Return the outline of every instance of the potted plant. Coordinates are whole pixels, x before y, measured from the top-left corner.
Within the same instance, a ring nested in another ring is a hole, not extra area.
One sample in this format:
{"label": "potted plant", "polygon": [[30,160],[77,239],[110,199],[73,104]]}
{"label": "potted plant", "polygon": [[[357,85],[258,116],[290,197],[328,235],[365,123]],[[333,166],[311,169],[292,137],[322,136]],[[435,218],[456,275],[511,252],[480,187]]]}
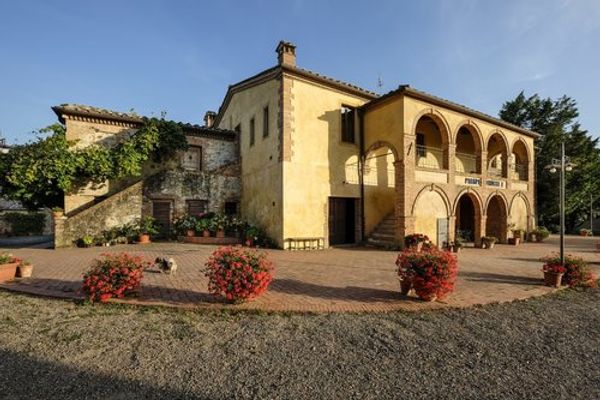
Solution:
{"label": "potted plant", "polygon": [[145,216],[147,217],[140,218],[137,224],[138,232],[138,243],[142,244],[146,244],[151,242],[151,236],[159,233],[157,225],[155,218],[149,216]]}
{"label": "potted plant", "polygon": [[266,253],[237,246],[221,247],[212,253],[205,265],[204,273],[208,280],[208,291],[215,296],[223,297],[227,302],[240,303],[257,297],[266,291],[273,278],[273,265],[267,257]]}
{"label": "potted plant", "polygon": [[586,237],[588,236],[592,236],[592,234],[591,230],[585,228],[581,228],[583,229],[580,229],[580,236]]}
{"label": "potted plant", "polygon": [[420,252],[424,245],[430,242],[428,236],[420,233],[416,233],[405,236],[404,241],[405,248],[413,249]]}
{"label": "potted plant", "polygon": [[197,218],[191,215],[184,215],[183,217],[179,218],[175,221],[174,226],[176,234],[180,235],[184,235],[188,237],[195,237]]}
{"label": "potted plant", "polygon": [[[432,301],[443,298],[454,290],[454,285],[458,272],[458,267],[456,256],[449,252],[433,248],[425,252],[419,252],[412,249],[406,249],[401,252],[396,262],[398,269],[398,275],[402,278],[406,277],[410,279],[413,288],[418,296],[425,301]],[[401,290],[406,290],[406,288],[401,287]]]}
{"label": "potted plant", "polygon": [[490,250],[493,249],[494,246],[497,241],[497,238],[495,237],[489,236],[485,236],[481,238],[483,248],[486,249]]}
{"label": "potted plant", "polygon": [[19,264],[23,261],[15,257],[9,253],[0,253],[0,283],[6,282],[11,280],[15,278],[17,272],[17,268]]}
{"label": "potted plant", "polygon": [[202,235],[202,237],[210,237],[211,225],[211,220],[207,218],[200,218],[196,220],[195,227],[196,232],[200,232]]}
{"label": "potted plant", "polygon": [[53,218],[55,219],[60,218],[64,216],[64,212],[63,208],[59,207],[53,207],[52,210]]}
{"label": "potted plant", "polygon": [[226,230],[228,224],[228,220],[226,216],[220,214],[215,216],[212,220],[213,228],[216,233],[216,237],[219,238],[224,238],[225,236],[225,228]]}
{"label": "potted plant", "polygon": [[259,228],[253,225],[248,225],[245,230],[244,233],[244,238],[246,246],[251,247],[255,245],[258,240],[260,233],[260,232]]}
{"label": "potted plant", "polygon": [[561,264],[559,259],[559,263],[548,262],[543,265],[544,281],[546,286],[555,287],[560,287],[563,276],[567,269]]}
{"label": "potted plant", "polygon": [[95,239],[93,236],[89,235],[85,235],[77,241],[78,248],[79,247],[87,248],[90,247],[95,243]]}
{"label": "potted plant", "polygon": [[463,246],[463,242],[461,238],[457,236],[452,244],[452,252],[456,253],[460,252],[460,251]]}
{"label": "potted plant", "polygon": [[540,259],[544,262],[543,270],[546,278],[546,271],[557,273],[562,273],[562,284],[572,287],[578,286],[589,287],[596,287],[596,277],[589,267],[587,263],[583,258],[575,256],[569,254],[565,255],[564,264],[561,263],[560,255],[556,253]]}
{"label": "potted plant", "polygon": [[539,227],[534,230],[536,242],[542,242],[550,236],[550,231],[546,228],[542,226],[540,227]]}
{"label": "potted plant", "polygon": [[520,229],[515,229],[513,230],[512,231],[513,237],[508,239],[509,244],[514,245],[519,245],[524,231]]}
{"label": "potted plant", "polygon": [[25,260],[24,260],[19,263],[17,267],[16,276],[22,278],[28,278],[32,276],[33,269],[33,265],[29,262]]}

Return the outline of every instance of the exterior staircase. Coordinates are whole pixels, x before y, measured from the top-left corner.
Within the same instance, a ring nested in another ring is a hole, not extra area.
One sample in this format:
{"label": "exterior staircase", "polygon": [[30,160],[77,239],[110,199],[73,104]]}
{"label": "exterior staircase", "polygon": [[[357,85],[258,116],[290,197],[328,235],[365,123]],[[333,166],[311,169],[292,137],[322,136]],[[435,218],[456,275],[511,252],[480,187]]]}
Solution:
{"label": "exterior staircase", "polygon": [[395,237],[395,217],[393,212],[382,219],[382,220],[375,228],[369,236],[367,240],[367,245],[380,248],[389,249],[398,249],[399,245]]}

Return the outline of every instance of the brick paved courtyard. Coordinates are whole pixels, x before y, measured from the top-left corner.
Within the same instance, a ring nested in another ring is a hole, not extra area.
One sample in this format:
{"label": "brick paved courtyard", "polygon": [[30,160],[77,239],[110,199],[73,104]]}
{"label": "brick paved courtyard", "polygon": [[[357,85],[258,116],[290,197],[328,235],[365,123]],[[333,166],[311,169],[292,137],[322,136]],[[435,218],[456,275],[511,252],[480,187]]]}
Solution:
{"label": "brick paved courtyard", "polygon": [[[125,245],[103,248],[46,250],[42,249],[9,249],[14,255],[28,259],[35,265],[33,277],[0,286],[12,290],[42,295],[71,298],[77,298],[82,274],[89,266],[92,259],[103,253],[125,251],[142,255],[150,259],[160,256],[174,257],[179,267],[176,275],[164,275],[153,269],[145,273],[141,295],[130,302],[173,306],[240,309],[258,309],[268,311],[358,312],[367,311],[418,310],[446,307],[461,307],[498,302],[504,302],[542,295],[553,290],[542,285],[539,257],[557,250],[558,238],[552,237],[545,243],[530,243],[517,246],[497,245],[492,251],[472,248],[464,249],[459,255],[459,276],[454,293],[442,302],[425,303],[413,296],[405,297],[400,295],[394,264],[397,253],[363,248],[350,248],[303,252],[268,250],[276,266],[275,279],[266,294],[252,302],[239,305],[226,305],[220,303],[207,293],[207,281],[200,270],[214,247],[174,243],[159,243],[148,245]],[[591,263],[596,272],[600,272],[600,254],[595,249],[596,238],[567,237],[568,253],[581,255]]]}

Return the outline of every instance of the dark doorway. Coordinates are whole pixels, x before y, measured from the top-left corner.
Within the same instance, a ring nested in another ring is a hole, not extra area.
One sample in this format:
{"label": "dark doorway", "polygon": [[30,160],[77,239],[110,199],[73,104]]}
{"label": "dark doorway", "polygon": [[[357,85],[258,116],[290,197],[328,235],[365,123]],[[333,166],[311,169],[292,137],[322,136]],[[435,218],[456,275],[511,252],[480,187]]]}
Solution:
{"label": "dark doorway", "polygon": [[171,201],[153,201],[152,204],[153,217],[155,218],[159,226],[159,232],[158,237],[164,238],[168,236],[171,230]]}
{"label": "dark doorway", "polygon": [[495,195],[490,201],[488,205],[486,227],[486,236],[496,237],[500,243],[506,243],[507,239],[507,213],[505,204],[499,195]]}
{"label": "dark doorway", "polygon": [[348,244],[355,243],[356,214],[356,199],[352,198],[335,198],[331,197],[329,200],[329,244],[331,245]]}
{"label": "dark doorway", "polygon": [[468,242],[475,242],[475,207],[471,198],[467,195],[463,195],[459,201],[456,222],[456,237],[459,237]]}

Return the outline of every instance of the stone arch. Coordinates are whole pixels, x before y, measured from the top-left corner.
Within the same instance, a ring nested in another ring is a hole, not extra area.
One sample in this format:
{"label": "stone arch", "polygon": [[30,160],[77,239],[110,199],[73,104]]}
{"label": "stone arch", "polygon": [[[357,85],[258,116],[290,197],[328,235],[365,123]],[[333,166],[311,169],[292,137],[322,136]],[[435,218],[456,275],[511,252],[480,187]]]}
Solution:
{"label": "stone arch", "polygon": [[531,161],[532,157],[531,150],[529,146],[527,144],[521,137],[518,137],[514,139],[511,145],[510,150],[512,152],[514,152],[515,145],[519,142],[521,142],[526,151],[526,155],[528,160]]}
{"label": "stone arch", "polygon": [[411,213],[414,218],[414,233],[422,233],[428,236],[434,244],[440,246],[444,244],[439,241],[448,241],[447,235],[443,235],[443,232],[438,231],[439,226],[439,220],[443,220],[444,230],[448,227],[449,221],[449,213],[450,211],[448,199],[442,189],[433,185],[427,185],[419,192],[414,201],[412,206]]}
{"label": "stone arch", "polygon": [[485,235],[487,236],[496,237],[500,243],[506,243],[508,230],[508,204],[505,197],[499,192],[495,192],[488,197],[485,210],[486,214],[486,230]]}
{"label": "stone arch", "polygon": [[465,240],[474,242],[476,246],[480,245],[482,233],[481,230],[482,222],[482,207],[483,203],[481,197],[477,191],[467,188],[459,193],[456,198],[454,204],[453,215],[455,219],[455,237],[461,237]]}

